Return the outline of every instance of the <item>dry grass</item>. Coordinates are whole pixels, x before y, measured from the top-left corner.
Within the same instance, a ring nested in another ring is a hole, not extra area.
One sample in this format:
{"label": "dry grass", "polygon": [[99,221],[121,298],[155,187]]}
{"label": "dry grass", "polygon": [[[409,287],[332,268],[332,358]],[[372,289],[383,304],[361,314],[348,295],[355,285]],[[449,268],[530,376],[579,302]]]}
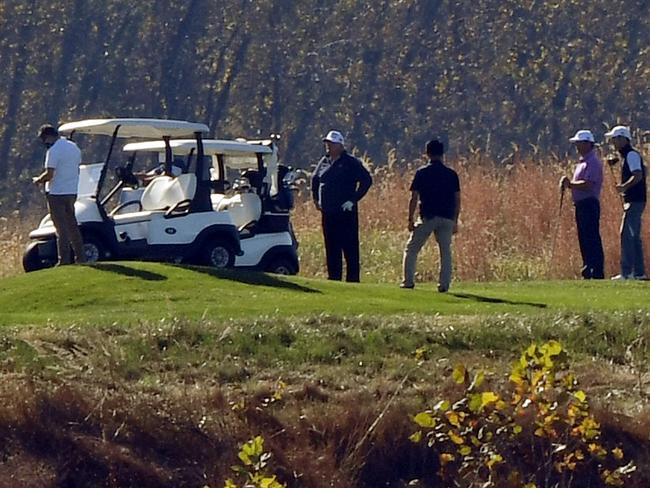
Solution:
{"label": "dry grass", "polygon": [[[573,205],[567,192],[560,218],[558,182],[561,175],[572,173],[572,162],[550,162],[518,161],[498,167],[477,157],[451,161],[450,165],[459,173],[463,201],[460,231],[454,242],[455,278],[480,281],[573,278],[579,277],[581,261],[576,232]],[[408,236],[406,227],[409,186],[417,165],[387,165],[375,170],[374,184],[361,205],[360,216],[362,259],[362,271],[367,281],[396,281],[400,280],[402,251]],[[325,276],[324,258],[318,213],[307,197],[294,211],[294,224],[301,246],[302,272],[309,276]],[[612,176],[606,168],[601,204],[601,229],[606,259],[606,275],[619,273],[620,248],[618,231],[622,215],[621,203],[615,191]],[[419,280],[433,281],[438,274],[438,253],[432,238],[421,254],[418,265]],[[650,263],[650,210],[644,220],[646,262]],[[557,238],[554,253],[551,244],[557,230]]]}
{"label": "dry grass", "polygon": [[[557,183],[562,174],[571,174],[573,162],[562,162],[553,158],[543,161],[515,161],[499,167],[477,155],[449,162],[460,175],[463,200],[460,232],[454,241],[455,275],[456,279],[485,281],[566,278],[578,278],[581,262],[570,195],[566,194],[562,214],[558,219],[559,195]],[[375,183],[362,203],[360,211],[362,266],[365,281],[379,281],[394,282],[400,280],[402,251],[408,236],[406,222],[409,185],[418,164],[396,163],[394,155],[388,154],[388,164],[373,169]],[[319,215],[304,190],[293,213],[294,226],[300,243],[301,275],[326,277]],[[42,206],[0,217],[0,277],[22,272],[21,258],[29,230],[33,229],[45,211]],[[606,169],[601,206],[601,231],[606,255],[606,274],[617,274],[620,252],[618,231],[622,214],[620,201],[610,172]],[[434,282],[438,272],[438,254],[432,238],[420,255],[417,279]],[[650,264],[650,209],[645,214],[644,227],[646,262]],[[553,236],[558,231],[555,250],[551,257]]]}

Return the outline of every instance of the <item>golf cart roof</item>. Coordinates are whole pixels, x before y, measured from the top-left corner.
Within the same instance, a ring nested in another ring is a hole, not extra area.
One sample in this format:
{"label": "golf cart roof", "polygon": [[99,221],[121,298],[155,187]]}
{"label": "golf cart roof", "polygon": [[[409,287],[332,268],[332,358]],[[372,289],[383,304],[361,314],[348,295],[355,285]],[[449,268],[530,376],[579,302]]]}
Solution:
{"label": "golf cart roof", "polygon": [[112,136],[115,130],[119,125],[118,137],[125,138],[140,138],[161,139],[165,137],[191,137],[197,132],[208,133],[209,129],[205,124],[176,120],[137,118],[116,118],[112,119],[91,119],[74,122],[66,123],[59,127],[59,132],[66,133],[75,132],[87,134]]}
{"label": "golf cart roof", "polygon": [[[219,140],[207,139],[203,141],[204,155],[221,155],[235,157],[249,157],[253,154],[270,154],[274,152],[271,147],[257,143],[251,143],[243,141]],[[131,152],[138,151],[161,152],[165,151],[165,145],[164,141],[146,141],[148,142],[130,143],[125,145],[123,151]],[[171,140],[170,145],[174,154],[185,155],[189,154],[192,150],[196,151],[196,140]]]}

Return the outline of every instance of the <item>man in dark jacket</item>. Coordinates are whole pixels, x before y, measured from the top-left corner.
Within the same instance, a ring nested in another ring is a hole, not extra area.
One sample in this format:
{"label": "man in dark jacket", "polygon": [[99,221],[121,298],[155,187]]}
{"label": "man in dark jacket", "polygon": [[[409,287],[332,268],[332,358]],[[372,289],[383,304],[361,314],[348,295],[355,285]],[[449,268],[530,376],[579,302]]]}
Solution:
{"label": "man in dark jacket", "polygon": [[344,138],[339,131],[330,131],[323,140],[327,153],[318,163],[312,176],[311,185],[312,195],[315,205],[322,213],[322,226],[325,245],[328,274],[329,280],[342,280],[342,254],[346,257],[346,282],[360,282],[358,211],[357,203],[364,197],[372,184],[372,178],[361,162],[346,152],[344,146]]}

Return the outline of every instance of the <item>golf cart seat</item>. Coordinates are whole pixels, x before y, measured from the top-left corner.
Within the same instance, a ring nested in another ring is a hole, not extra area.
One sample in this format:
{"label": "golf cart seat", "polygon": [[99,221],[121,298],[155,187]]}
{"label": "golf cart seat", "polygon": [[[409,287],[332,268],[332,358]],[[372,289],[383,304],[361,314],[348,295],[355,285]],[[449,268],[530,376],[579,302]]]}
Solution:
{"label": "golf cart seat", "polygon": [[262,212],[262,205],[260,197],[256,193],[250,192],[245,193],[239,193],[232,196],[223,198],[219,201],[217,211],[229,211],[233,222],[236,227],[241,230],[250,224],[256,222],[260,219]]}
{"label": "golf cart seat", "polygon": [[145,189],[142,195],[141,202],[143,211],[163,210],[174,207],[179,202],[192,199],[196,190],[196,176],[190,173],[186,173],[175,177],[176,178],[164,175],[154,178]]}

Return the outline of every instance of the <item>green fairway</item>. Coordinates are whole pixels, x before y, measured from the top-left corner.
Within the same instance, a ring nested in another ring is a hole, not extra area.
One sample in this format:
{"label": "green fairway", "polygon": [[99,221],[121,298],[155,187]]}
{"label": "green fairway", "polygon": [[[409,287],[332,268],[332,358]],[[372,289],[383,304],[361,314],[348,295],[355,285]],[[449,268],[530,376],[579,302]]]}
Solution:
{"label": "green fairway", "polygon": [[166,264],[127,262],[63,267],[7,278],[0,281],[0,324],[90,324],[133,323],[171,318],[220,320],[232,318],[283,317],[325,314],[344,316],[361,314],[375,316],[414,314],[435,315],[476,315],[502,313],[534,314],[551,311],[604,311],[650,309],[649,282],[567,281],[545,282],[456,283],[450,293],[438,294],[432,285],[420,285],[414,290],[401,290],[394,284],[350,284],[294,277],[286,277],[247,272],[224,271],[220,272],[198,267],[184,267]]}

